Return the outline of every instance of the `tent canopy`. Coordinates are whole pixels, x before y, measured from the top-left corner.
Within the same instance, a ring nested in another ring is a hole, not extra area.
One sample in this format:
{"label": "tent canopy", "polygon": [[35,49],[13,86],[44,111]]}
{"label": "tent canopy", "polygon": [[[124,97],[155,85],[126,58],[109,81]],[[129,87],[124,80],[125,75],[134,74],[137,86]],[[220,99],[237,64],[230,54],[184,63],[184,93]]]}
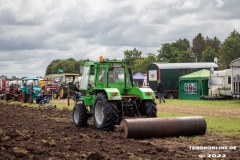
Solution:
{"label": "tent canopy", "polygon": [[145,75],[145,74],[139,72],[133,75],[133,80],[136,82],[143,82]]}
{"label": "tent canopy", "polygon": [[182,99],[198,100],[201,99],[202,96],[207,95],[208,95],[208,81],[210,73],[210,71],[205,69],[183,76],[179,77],[179,98]]}
{"label": "tent canopy", "polygon": [[197,71],[187,75],[179,77],[179,80],[195,80],[204,79],[208,79],[210,74],[210,71],[205,69],[202,70],[198,71]]}

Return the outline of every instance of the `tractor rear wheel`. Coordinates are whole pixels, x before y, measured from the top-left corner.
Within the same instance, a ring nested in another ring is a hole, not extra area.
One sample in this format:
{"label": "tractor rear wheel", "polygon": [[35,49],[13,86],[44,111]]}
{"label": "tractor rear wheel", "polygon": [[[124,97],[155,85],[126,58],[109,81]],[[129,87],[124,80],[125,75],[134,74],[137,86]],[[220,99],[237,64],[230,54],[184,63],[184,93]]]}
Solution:
{"label": "tractor rear wheel", "polygon": [[145,100],[143,101],[142,102],[142,107],[144,108],[145,112],[145,116],[148,117],[157,117],[157,112],[156,103],[152,100]]}
{"label": "tractor rear wheel", "polygon": [[110,131],[113,130],[115,124],[117,123],[118,111],[116,103],[113,101],[109,101],[104,93],[99,93],[96,97],[95,102],[94,100],[93,111],[93,116],[95,127],[100,130]]}
{"label": "tractor rear wheel", "polygon": [[20,97],[19,98],[20,102],[25,103],[27,102],[27,97],[26,93],[22,92],[20,92]]}
{"label": "tractor rear wheel", "polygon": [[60,99],[66,99],[67,95],[67,93],[64,86],[60,86],[59,91],[59,95]]}
{"label": "tractor rear wheel", "polygon": [[81,103],[83,104],[75,104],[75,105],[73,109],[73,121],[76,127],[80,128],[81,127],[86,127],[87,125],[88,116],[86,106],[85,107],[84,102]]}

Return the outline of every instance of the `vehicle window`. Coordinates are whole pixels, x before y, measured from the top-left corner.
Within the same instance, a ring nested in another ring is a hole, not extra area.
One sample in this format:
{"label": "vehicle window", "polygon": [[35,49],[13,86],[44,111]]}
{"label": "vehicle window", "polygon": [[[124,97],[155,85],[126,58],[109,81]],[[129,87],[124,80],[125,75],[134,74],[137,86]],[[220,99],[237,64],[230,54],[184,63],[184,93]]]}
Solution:
{"label": "vehicle window", "polygon": [[105,68],[100,68],[99,77],[99,82],[105,82]]}
{"label": "vehicle window", "polygon": [[80,88],[80,89],[85,90],[87,90],[88,86],[88,83],[89,75],[88,75],[90,70],[90,66],[85,66],[83,70],[84,70],[83,73],[82,77],[83,77],[81,81]]}
{"label": "vehicle window", "polygon": [[223,81],[223,78],[221,77],[212,77],[211,80],[211,84],[214,85],[222,85]]}

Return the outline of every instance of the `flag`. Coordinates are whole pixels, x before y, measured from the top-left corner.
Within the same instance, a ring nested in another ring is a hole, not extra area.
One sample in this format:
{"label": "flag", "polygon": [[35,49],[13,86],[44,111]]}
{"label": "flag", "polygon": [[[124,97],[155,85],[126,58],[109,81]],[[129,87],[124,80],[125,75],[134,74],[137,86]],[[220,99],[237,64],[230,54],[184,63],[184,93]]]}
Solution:
{"label": "flag", "polygon": [[58,73],[63,73],[64,71],[62,69],[58,69]]}

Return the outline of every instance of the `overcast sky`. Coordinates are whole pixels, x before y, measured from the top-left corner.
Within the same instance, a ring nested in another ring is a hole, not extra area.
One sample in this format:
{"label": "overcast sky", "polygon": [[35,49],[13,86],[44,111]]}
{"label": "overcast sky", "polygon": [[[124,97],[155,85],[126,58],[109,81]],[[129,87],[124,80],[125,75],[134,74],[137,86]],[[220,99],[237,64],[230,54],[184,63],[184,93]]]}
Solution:
{"label": "overcast sky", "polygon": [[106,58],[113,59],[113,58],[122,59],[124,50],[131,50],[135,47],[142,52],[142,57],[149,53],[158,54],[157,50],[161,49],[161,44],[170,42],[174,42],[180,38],[182,39],[187,38],[190,42],[198,33],[202,33],[204,37],[212,38],[216,36],[223,42],[235,28],[240,33],[240,0],[135,0],[0,0],[0,76],[4,75],[9,77],[16,76],[20,78],[24,76],[31,77],[44,76],[47,65],[55,59],[62,59],[73,58],[77,60],[84,59],[98,60],[98,56],[102,55]]}

